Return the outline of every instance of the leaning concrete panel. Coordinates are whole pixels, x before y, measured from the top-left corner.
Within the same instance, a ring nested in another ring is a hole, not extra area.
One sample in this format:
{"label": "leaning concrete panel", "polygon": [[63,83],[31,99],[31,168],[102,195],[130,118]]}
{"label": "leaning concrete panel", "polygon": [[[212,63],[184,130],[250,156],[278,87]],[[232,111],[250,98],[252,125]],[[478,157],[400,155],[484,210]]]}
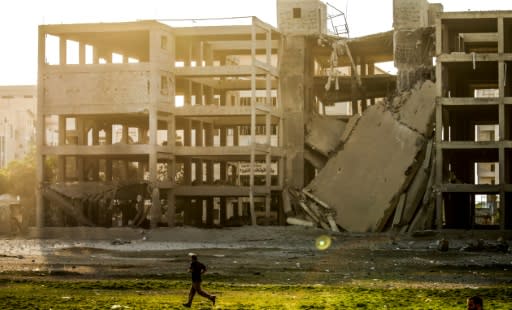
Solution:
{"label": "leaning concrete panel", "polygon": [[[404,185],[408,180],[407,174],[419,151],[424,147],[425,140],[425,133],[419,132],[414,128],[428,128],[420,121],[429,122],[431,117],[414,118],[413,126],[402,123],[396,114],[391,112],[384,106],[378,105],[369,108],[361,118],[353,132],[341,151],[328,162],[306,189],[336,210],[336,220],[338,225],[347,230],[355,232],[376,231],[380,229],[392,213],[396,204],[390,204],[402,191]],[[427,105],[434,105],[435,99],[435,93],[428,84],[419,90],[422,95],[408,97],[422,102]],[[409,100],[402,107],[416,103]],[[424,107],[418,107],[417,112],[422,113]]]}

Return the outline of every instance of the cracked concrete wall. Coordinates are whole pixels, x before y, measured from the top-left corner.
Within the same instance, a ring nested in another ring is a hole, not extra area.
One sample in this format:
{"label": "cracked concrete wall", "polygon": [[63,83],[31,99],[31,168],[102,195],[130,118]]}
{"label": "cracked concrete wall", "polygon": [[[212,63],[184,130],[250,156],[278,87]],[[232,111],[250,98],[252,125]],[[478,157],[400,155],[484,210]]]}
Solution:
{"label": "cracked concrete wall", "polygon": [[394,29],[393,42],[393,55],[395,66],[398,70],[397,79],[397,89],[401,91],[409,89],[419,81],[433,78],[433,68],[432,59],[434,55],[434,32],[432,27],[434,22],[435,15],[443,10],[442,4],[430,4],[425,0],[393,0],[393,25]]}
{"label": "cracked concrete wall", "polygon": [[[435,84],[429,81],[411,91],[406,100],[396,100],[394,104],[400,102],[400,106],[394,106],[375,105],[370,107],[359,120],[355,128],[343,149],[333,156],[317,176],[305,189],[309,191],[336,211],[336,223],[346,230],[356,232],[377,231],[382,230],[396,207],[396,197],[403,191],[404,187],[410,180],[411,167],[418,164],[416,160],[417,155],[423,148],[431,131],[432,119],[435,109]],[[394,113],[393,108],[397,109]]]}

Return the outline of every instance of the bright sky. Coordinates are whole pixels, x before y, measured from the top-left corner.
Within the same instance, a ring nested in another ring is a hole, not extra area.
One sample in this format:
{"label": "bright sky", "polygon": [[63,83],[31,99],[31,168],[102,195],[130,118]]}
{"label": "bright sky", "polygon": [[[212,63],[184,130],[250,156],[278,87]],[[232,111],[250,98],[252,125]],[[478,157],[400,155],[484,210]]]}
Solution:
{"label": "bright sky", "polygon": [[[0,6],[0,85],[37,84],[37,33],[39,24],[54,24],[67,23],[132,21],[140,19],[169,19],[208,18],[238,16],[256,16],[266,22],[276,26],[276,0],[117,0],[2,0]],[[392,0],[328,0],[329,3],[347,14],[351,37],[392,30]],[[512,10],[512,1],[506,0],[446,0],[434,1],[429,2],[442,2],[445,11]]]}

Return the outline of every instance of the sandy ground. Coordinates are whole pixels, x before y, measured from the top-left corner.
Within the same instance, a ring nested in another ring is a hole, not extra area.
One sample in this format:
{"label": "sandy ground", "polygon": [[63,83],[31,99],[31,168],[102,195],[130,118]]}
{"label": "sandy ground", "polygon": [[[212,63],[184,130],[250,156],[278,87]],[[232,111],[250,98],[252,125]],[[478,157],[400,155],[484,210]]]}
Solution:
{"label": "sandy ground", "polygon": [[[368,234],[332,233],[319,229],[288,226],[282,227],[247,226],[238,228],[204,229],[181,227],[171,229],[161,228],[151,231],[132,229],[61,228],[46,231],[43,238],[36,238],[32,235],[4,237],[0,239],[0,277],[23,276],[57,276],[89,278],[142,277],[187,278],[186,270],[189,262],[188,254],[192,252],[198,254],[201,261],[207,264],[212,278],[238,282],[256,283],[323,284],[348,284],[363,281],[390,286],[451,287],[480,287],[490,285],[512,285],[512,255],[510,251],[500,252],[495,250],[496,234],[483,239],[486,247],[478,251],[463,251],[467,244],[476,242],[476,236],[485,238],[485,234],[463,232],[447,233],[433,233],[420,237],[386,234]],[[438,251],[436,241],[443,238],[449,241],[449,250],[444,252]],[[330,246],[323,251],[317,247],[327,246],[330,240]],[[325,243],[318,243],[321,235]],[[506,235],[505,240],[511,244]]]}

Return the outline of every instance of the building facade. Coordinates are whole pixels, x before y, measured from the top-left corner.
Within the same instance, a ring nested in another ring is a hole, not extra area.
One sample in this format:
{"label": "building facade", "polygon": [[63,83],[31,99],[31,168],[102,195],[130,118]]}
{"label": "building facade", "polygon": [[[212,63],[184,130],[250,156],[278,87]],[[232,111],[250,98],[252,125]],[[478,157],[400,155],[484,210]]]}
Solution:
{"label": "building facade", "polygon": [[510,169],[512,152],[510,135],[512,127],[510,119],[512,88],[509,82],[512,76],[509,68],[512,63],[512,12],[508,11],[494,12],[446,12],[439,15],[436,20],[436,80],[438,98],[436,112],[436,153],[437,227],[462,229],[477,228],[489,228],[512,229],[512,183]]}
{"label": "building facade", "polygon": [[29,86],[0,86],[0,169],[6,167],[8,163],[15,159],[23,159],[35,146],[35,128],[37,99],[36,92],[36,86],[31,85]]}

